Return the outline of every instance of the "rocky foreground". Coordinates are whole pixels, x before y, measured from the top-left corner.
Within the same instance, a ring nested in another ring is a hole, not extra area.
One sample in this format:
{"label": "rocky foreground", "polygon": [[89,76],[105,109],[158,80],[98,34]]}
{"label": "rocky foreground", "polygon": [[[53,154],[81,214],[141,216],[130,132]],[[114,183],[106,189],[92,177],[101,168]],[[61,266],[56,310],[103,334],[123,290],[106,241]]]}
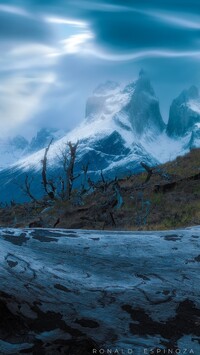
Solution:
{"label": "rocky foreground", "polygon": [[166,354],[166,349],[172,349],[174,354],[179,350],[183,353],[200,354],[200,280],[199,276],[200,256],[200,227],[166,232],[120,232],[41,229],[0,229],[0,236],[0,354],[85,354],[102,353],[110,348],[115,353],[152,354],[151,349],[163,351],[158,354]]}

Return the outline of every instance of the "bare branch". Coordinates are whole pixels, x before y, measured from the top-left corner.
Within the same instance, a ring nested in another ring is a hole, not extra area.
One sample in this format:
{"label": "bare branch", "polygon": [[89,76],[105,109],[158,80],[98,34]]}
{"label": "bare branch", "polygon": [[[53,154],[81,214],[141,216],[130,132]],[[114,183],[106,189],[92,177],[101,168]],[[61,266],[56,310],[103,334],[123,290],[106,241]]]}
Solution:
{"label": "bare branch", "polygon": [[142,167],[146,170],[148,174],[146,179],[145,182],[146,183],[149,181],[153,173],[153,169],[152,169],[146,164],[142,162],[140,163]]}
{"label": "bare branch", "polygon": [[[50,198],[50,199],[54,199],[55,197],[55,193],[56,189],[54,185],[52,180],[48,181],[47,176],[47,160],[48,152],[53,141],[53,138],[52,138],[48,146],[45,150],[44,157],[42,161],[42,178],[43,184],[45,191]],[[50,192],[48,188],[48,187],[50,187]]]}
{"label": "bare branch", "polygon": [[31,184],[33,180],[33,178],[31,179],[30,180],[27,174],[25,178],[24,186],[20,186],[21,190],[34,202],[38,204],[40,204],[40,203],[34,196],[31,191]]}
{"label": "bare branch", "polygon": [[73,145],[71,142],[68,142],[69,151],[70,153],[69,161],[66,171],[65,169],[66,177],[66,200],[69,200],[71,197],[72,188],[73,184],[73,181],[81,175],[74,176],[74,168],[76,156],[77,149],[79,142],[78,140],[77,143]]}

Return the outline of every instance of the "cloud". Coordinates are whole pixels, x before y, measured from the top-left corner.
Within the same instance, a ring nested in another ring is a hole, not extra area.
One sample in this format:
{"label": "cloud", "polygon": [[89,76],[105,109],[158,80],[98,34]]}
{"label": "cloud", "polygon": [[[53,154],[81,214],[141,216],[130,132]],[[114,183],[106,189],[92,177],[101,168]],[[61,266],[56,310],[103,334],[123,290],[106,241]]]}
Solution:
{"label": "cloud", "polygon": [[87,22],[71,18],[55,16],[44,16],[44,21],[45,21],[51,24],[54,31],[57,35],[57,43],[55,43],[55,51],[49,54],[49,56],[59,56],[68,54],[84,52],[84,48],[87,48],[87,44],[94,38],[94,34],[91,31]]}
{"label": "cloud", "polygon": [[[86,2],[88,6],[89,7],[93,7],[94,5],[95,4],[102,7],[105,5],[116,6],[124,7],[125,4],[127,8],[131,9],[133,8],[149,10],[152,9],[162,9],[166,11],[171,11],[181,13],[179,12],[194,13],[194,14],[198,13],[197,10],[200,10],[200,4],[198,0],[150,0],[152,1],[146,0],[126,0],[126,2],[123,0],[103,0],[105,1],[99,0],[88,0]],[[81,7],[81,3],[85,4],[85,1],[79,0],[71,0],[70,3],[75,3],[80,5]],[[36,1],[37,3],[41,3],[41,1]]]}
{"label": "cloud", "polygon": [[[49,43],[52,36],[50,27],[46,24],[45,24],[39,19],[33,17],[24,11],[24,13],[19,12],[15,11],[14,12],[10,11],[2,11],[0,6],[0,41],[30,42]],[[8,5],[6,9],[9,9]]]}
{"label": "cloud", "polygon": [[[69,1],[68,14],[77,17],[64,17],[65,11],[63,11],[61,18],[59,15],[49,16],[45,18],[46,21],[55,25],[65,25],[65,32],[68,26],[75,27],[79,27],[80,32],[72,35],[60,41],[60,43],[72,43],[79,42],[87,42],[83,52],[96,56],[105,60],[133,60],[142,57],[172,57],[199,56],[199,43],[200,31],[199,18],[194,14],[182,13],[170,12],[172,7],[170,6],[164,11],[162,7],[153,9],[157,3],[156,1],[146,8],[139,6],[134,2],[134,7],[129,1],[124,7],[124,3],[118,1],[118,4],[86,1],[79,2],[73,1],[74,6]],[[62,50],[56,54],[65,54],[66,50]],[[59,13],[59,6],[55,9]],[[75,51],[78,52],[78,45]],[[66,51],[70,53],[72,50]]]}
{"label": "cloud", "polygon": [[103,12],[99,13],[99,11],[93,12],[90,21],[92,31],[95,35],[96,45],[102,53],[106,52],[116,56],[120,59],[119,54],[127,54],[127,60],[131,60],[142,55],[151,56],[155,53],[156,58],[160,53],[160,56],[179,55],[184,57],[187,53],[192,56],[197,54],[199,52],[200,28],[197,28],[197,23],[190,20],[167,16],[159,16],[159,14],[146,11],[145,12],[132,10],[132,11],[120,13],[121,12],[113,12],[111,17],[109,12]]}
{"label": "cloud", "polygon": [[54,82],[56,77],[51,73],[41,75],[41,74],[37,77],[36,72],[35,75],[31,77],[29,75],[22,77],[13,76],[7,77],[3,80],[1,80],[0,91],[0,130],[2,136],[9,133],[18,127],[26,123],[37,113],[38,107],[42,108],[42,99],[49,87],[49,84]]}
{"label": "cloud", "polygon": [[69,25],[82,28],[86,28],[88,24],[82,21],[68,18],[64,18],[57,16],[45,16],[44,19],[47,22],[57,24],[65,25]]}
{"label": "cloud", "polygon": [[87,41],[91,39],[92,35],[89,31],[87,23],[79,19],[76,19],[39,12],[36,8],[33,12],[30,7],[18,7],[16,2],[16,6],[4,5],[0,5],[0,43],[1,47],[0,66],[0,135],[7,134],[14,130],[22,130],[26,131],[25,125],[27,122],[31,125],[37,128],[41,126],[50,124],[48,117],[59,116],[57,120],[54,124],[63,121],[63,114],[67,104],[75,96],[71,91],[71,84],[67,82],[60,84],[58,80],[55,86],[55,80],[51,80],[52,76],[56,77],[56,73],[59,67],[60,56],[80,52]]}
{"label": "cloud", "polygon": [[[86,0],[70,0],[46,1],[31,0],[24,2],[24,8],[17,8],[17,6],[10,6],[11,10],[20,13],[12,19],[12,25],[6,24],[2,21],[0,35],[9,37],[26,40],[31,37],[39,42],[46,41],[47,44],[55,35],[54,41],[59,31],[60,37],[64,36],[64,31],[79,27],[80,33],[69,33],[72,41],[90,34],[90,40],[93,35],[93,52],[91,49],[91,40],[88,46],[90,55],[95,52],[102,58],[106,59],[113,58],[116,54],[116,60],[121,60],[120,56],[122,54],[126,54],[122,60],[132,60],[137,57],[154,55],[169,56],[177,55],[185,57],[187,51],[187,55],[193,56],[199,51],[200,29],[197,8],[200,14],[200,2],[193,0],[189,1],[155,0],[150,1],[128,0],[125,3],[121,0],[110,1]],[[32,11],[34,9],[38,18],[30,20],[24,16],[24,20],[18,19],[21,17],[20,12]],[[58,38],[62,41],[68,41],[69,35],[66,33],[67,38]],[[17,14],[10,13],[11,17]],[[9,9],[9,5],[3,6]],[[88,31],[84,34],[84,28]]]}
{"label": "cloud", "polygon": [[10,13],[13,14],[17,15],[28,16],[28,12],[24,9],[20,7],[8,5],[3,4],[1,5],[0,3],[0,12]]}
{"label": "cloud", "polygon": [[[108,79],[126,82],[135,79],[140,68],[147,68],[153,79],[158,97],[162,98],[166,113],[166,118],[170,102],[187,84],[197,83],[198,62],[200,55],[199,45],[200,41],[200,1],[194,0],[103,0],[8,0],[4,2],[0,0],[0,44],[1,48],[0,65],[0,110],[1,130],[5,126],[22,128],[26,131],[25,122],[37,127],[50,124],[68,128],[72,127],[84,117],[85,101],[95,86],[101,82]],[[50,75],[54,77],[57,81],[42,81]],[[19,116],[14,117],[18,110]]]}

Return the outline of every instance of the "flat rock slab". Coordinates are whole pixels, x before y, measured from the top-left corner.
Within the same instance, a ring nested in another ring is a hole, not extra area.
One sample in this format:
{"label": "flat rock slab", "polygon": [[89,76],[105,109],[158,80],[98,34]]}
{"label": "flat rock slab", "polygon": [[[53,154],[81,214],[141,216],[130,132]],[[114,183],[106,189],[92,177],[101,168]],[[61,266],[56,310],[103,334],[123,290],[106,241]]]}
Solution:
{"label": "flat rock slab", "polygon": [[188,349],[188,353],[200,354],[200,227],[166,232],[120,232],[43,229],[0,229],[0,309],[1,313],[0,348],[2,354],[92,354],[97,349],[132,350],[134,354],[150,354],[151,349]]}

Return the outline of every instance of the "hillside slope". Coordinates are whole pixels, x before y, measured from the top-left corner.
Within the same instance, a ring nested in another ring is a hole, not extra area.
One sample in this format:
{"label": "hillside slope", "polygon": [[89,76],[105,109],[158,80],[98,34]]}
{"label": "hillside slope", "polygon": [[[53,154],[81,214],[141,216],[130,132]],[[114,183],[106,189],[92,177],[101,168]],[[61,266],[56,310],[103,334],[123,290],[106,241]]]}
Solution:
{"label": "hillside slope", "polygon": [[[131,175],[123,179],[119,179],[118,182],[106,180],[108,184],[106,188],[102,182],[96,185],[93,192],[91,191],[80,198],[77,189],[73,193],[71,201],[56,201],[47,206],[44,202],[40,205],[35,205],[31,203],[17,204],[11,207],[2,207],[0,210],[0,226],[26,227],[34,222],[35,226],[44,227],[53,227],[57,222],[57,226],[61,228],[73,228],[94,229],[137,230],[146,229],[153,230],[166,229],[196,225],[200,225],[200,149],[195,149],[183,157],[179,157],[175,160],[159,166],[153,169],[153,173],[147,182],[147,171],[136,175]],[[117,190],[120,194],[123,203],[121,207],[117,205]]]}

